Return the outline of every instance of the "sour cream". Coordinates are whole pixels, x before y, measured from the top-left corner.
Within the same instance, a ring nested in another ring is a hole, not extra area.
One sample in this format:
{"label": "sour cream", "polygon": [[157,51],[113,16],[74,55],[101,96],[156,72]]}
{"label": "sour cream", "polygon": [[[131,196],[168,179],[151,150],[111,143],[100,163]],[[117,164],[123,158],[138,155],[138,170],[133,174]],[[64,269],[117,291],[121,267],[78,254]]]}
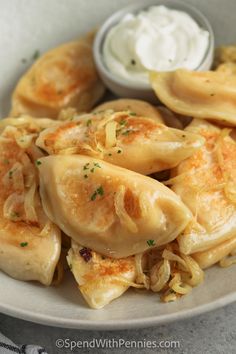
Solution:
{"label": "sour cream", "polygon": [[180,68],[185,68],[191,70],[196,69],[201,63],[205,55],[209,45],[209,32],[202,29],[192,17],[185,12],[171,9],[164,6],[153,6],[144,11],[134,14],[129,13],[123,17],[123,19],[108,32],[103,45],[103,55],[105,64],[111,73],[120,78],[133,83],[144,83],[148,84],[148,70],[163,71],[171,71]]}

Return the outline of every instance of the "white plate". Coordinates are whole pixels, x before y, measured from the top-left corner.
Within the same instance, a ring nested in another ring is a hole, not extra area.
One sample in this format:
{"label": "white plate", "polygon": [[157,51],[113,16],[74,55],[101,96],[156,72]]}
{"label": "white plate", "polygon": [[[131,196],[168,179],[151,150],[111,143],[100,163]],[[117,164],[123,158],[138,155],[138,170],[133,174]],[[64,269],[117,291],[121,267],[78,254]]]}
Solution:
{"label": "white plate", "polygon": [[[193,290],[191,294],[174,303],[166,304],[160,303],[158,294],[149,294],[139,293],[131,290],[102,310],[93,310],[88,308],[80,295],[72,276],[68,275],[66,281],[58,288],[46,288],[35,283],[25,283],[14,280],[0,272],[0,310],[4,313],[20,318],[49,325],[85,329],[117,329],[149,326],[188,317],[208,311],[227,304],[236,300],[235,266],[224,270],[216,267],[208,270],[204,284]],[[16,82],[30,64],[30,60],[36,49],[42,52],[62,42],[75,38],[80,34],[98,25],[110,14],[121,7],[139,0],[99,0],[95,4],[94,0],[7,0],[0,0],[0,116],[6,116],[9,109],[10,94]],[[196,5],[211,21],[218,43],[226,43],[235,42],[235,20],[236,4],[235,0],[228,0],[223,2],[219,0],[187,0]],[[20,61],[24,58],[28,59],[27,65]]]}

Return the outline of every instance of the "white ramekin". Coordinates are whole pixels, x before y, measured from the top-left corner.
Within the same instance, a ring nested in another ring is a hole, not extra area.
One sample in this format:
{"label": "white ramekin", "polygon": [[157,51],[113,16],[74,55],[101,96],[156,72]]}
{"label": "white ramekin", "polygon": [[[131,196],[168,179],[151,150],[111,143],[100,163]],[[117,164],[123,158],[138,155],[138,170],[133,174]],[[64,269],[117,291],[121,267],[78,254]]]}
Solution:
{"label": "white ramekin", "polygon": [[209,32],[209,45],[206,54],[198,68],[195,70],[202,71],[209,70],[212,64],[214,52],[214,34],[210,23],[204,15],[196,8],[184,2],[177,0],[145,0],[143,4],[134,4],[126,7],[116,12],[107,19],[97,32],[93,47],[94,60],[99,74],[106,86],[116,95],[122,97],[143,99],[152,102],[156,102],[157,99],[150,85],[148,84],[130,83],[112,74],[106,66],[103,59],[102,50],[104,42],[107,32],[123,18],[126,13],[137,13],[142,10],[146,9],[151,6],[160,5],[166,6],[170,8],[186,12],[199,24],[199,26]]}

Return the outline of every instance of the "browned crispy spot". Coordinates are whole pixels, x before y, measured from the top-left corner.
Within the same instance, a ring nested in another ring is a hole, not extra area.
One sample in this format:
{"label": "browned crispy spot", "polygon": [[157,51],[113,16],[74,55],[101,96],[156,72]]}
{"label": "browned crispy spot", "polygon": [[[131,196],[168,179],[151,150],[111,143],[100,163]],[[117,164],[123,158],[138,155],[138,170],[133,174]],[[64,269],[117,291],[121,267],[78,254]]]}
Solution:
{"label": "browned crispy spot", "polygon": [[110,258],[107,258],[104,260],[101,259],[99,263],[94,263],[94,267],[91,271],[84,275],[84,279],[89,282],[97,278],[99,278],[103,276],[118,276],[130,271],[134,271],[134,263],[131,257],[130,258],[124,259],[114,260]]}
{"label": "browned crispy spot", "polygon": [[55,147],[56,142],[60,140],[64,133],[69,130],[76,126],[77,124],[73,122],[69,122],[65,125],[59,126],[60,127],[56,128],[54,132],[50,133],[45,137],[45,141],[44,142],[45,146],[53,148],[53,152],[56,153],[61,150]]}

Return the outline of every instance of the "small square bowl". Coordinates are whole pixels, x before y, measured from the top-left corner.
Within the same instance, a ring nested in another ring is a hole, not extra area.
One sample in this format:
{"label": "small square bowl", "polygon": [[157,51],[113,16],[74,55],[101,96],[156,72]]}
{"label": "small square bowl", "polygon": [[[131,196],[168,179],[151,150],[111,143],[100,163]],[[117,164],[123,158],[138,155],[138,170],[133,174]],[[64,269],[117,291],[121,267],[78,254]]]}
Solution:
{"label": "small square bowl", "polygon": [[142,99],[153,103],[157,102],[157,98],[154,93],[150,84],[131,83],[120,78],[112,74],[106,66],[102,54],[102,50],[105,38],[110,29],[115,25],[128,13],[137,13],[143,10],[147,9],[151,6],[159,5],[163,5],[171,9],[173,9],[186,12],[198,23],[200,27],[209,32],[209,43],[207,51],[202,61],[196,70],[199,71],[206,71],[210,69],[213,61],[214,51],[214,34],[210,23],[204,15],[196,8],[184,2],[173,0],[145,0],[145,4],[134,4],[126,7],[116,12],[107,19],[97,32],[94,43],[93,48],[94,59],[99,75],[107,87],[116,95],[120,97],[133,98]]}

